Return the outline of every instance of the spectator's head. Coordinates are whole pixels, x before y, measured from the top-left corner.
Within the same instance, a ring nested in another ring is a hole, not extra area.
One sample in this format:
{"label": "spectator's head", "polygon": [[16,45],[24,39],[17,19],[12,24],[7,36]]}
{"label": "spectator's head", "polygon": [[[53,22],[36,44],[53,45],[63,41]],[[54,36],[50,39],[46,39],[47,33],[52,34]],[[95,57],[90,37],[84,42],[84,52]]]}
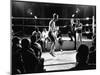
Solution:
{"label": "spectator's head", "polygon": [[19,44],[20,38],[16,37],[15,36],[12,40],[14,46],[15,45]]}
{"label": "spectator's head", "polygon": [[46,32],[47,31],[46,28],[43,28],[43,31]]}
{"label": "spectator's head", "polygon": [[38,32],[39,30],[39,28],[37,27],[35,27],[35,31]]}
{"label": "spectator's head", "polygon": [[24,38],[23,40],[22,38],[21,45],[23,49],[28,49],[30,45],[30,44],[29,40]]}
{"label": "spectator's head", "polygon": [[58,16],[55,12],[53,15],[53,18],[56,22],[58,20]]}
{"label": "spectator's head", "polygon": [[91,48],[90,46],[90,51],[92,51],[92,52],[96,50],[94,46],[92,46]]}
{"label": "spectator's head", "polygon": [[20,46],[19,41],[20,43],[20,38],[18,37],[14,37],[12,40],[12,53],[15,53],[19,51],[21,47]]}
{"label": "spectator's head", "polygon": [[88,58],[89,50],[88,46],[87,46],[83,44],[79,46],[81,47],[78,48],[78,52],[76,56],[77,61],[79,64],[83,64],[87,62]]}
{"label": "spectator's head", "polygon": [[36,38],[35,35],[32,35],[31,38],[31,43],[35,43],[36,42]]}

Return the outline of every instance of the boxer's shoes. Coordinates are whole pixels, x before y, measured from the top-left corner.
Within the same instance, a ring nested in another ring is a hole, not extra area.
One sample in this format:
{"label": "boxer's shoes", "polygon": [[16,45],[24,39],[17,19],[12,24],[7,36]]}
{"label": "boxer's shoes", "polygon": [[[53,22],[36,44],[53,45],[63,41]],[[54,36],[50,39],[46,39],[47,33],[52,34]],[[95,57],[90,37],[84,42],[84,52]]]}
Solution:
{"label": "boxer's shoes", "polygon": [[60,48],[60,52],[63,52],[62,48],[61,50]]}
{"label": "boxer's shoes", "polygon": [[55,54],[52,52],[49,53],[54,57],[55,57]]}

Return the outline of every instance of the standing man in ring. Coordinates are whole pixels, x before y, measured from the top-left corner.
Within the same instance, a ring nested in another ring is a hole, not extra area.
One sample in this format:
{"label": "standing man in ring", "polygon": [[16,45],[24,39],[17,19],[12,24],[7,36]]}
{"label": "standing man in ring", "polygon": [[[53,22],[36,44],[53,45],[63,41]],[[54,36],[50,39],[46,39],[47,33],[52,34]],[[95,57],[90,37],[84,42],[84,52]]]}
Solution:
{"label": "standing man in ring", "polygon": [[49,24],[49,34],[48,34],[52,44],[51,43],[51,47],[50,50],[51,48],[50,53],[52,56],[55,56],[54,52],[55,50],[55,43],[57,38],[56,31],[57,27],[56,29],[56,24],[55,24],[58,19],[58,15],[55,13],[54,12],[53,17],[50,21]]}

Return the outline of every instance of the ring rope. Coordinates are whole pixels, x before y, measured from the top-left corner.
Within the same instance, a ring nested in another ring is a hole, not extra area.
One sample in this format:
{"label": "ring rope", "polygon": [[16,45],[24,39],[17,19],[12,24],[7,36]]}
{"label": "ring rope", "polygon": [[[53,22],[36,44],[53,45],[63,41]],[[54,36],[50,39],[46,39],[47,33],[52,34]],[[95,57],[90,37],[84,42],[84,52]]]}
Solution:
{"label": "ring rope", "polygon": [[[31,18],[25,17],[12,17],[12,19],[27,19],[40,20],[51,20],[53,18],[36,18],[38,19],[34,18],[29,17]],[[73,20],[77,19],[76,20],[78,19],[83,20],[87,20],[87,18],[58,18],[58,20],[68,20],[75,19]],[[88,18],[88,20],[89,20],[94,18]]]}

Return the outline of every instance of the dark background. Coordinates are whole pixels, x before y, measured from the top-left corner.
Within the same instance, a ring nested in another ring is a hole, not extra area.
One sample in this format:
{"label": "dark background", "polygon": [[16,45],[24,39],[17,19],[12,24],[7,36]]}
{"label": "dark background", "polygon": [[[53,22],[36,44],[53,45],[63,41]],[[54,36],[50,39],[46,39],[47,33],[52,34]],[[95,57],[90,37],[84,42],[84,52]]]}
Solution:
{"label": "dark background", "polygon": [[[80,10],[79,14],[78,12],[78,17],[81,18],[85,18],[87,17],[92,18],[93,15],[95,18],[95,22],[96,20],[96,6],[84,5],[77,5],[67,4],[63,4],[47,3],[31,2],[16,1],[12,1],[12,8],[11,12],[12,12],[11,18],[14,17],[15,19],[12,19],[12,26],[13,32],[18,34],[19,35],[23,33],[23,34],[30,35],[34,29],[35,24],[38,26],[47,26],[49,25],[49,21],[51,20],[37,20],[35,23],[34,20],[32,19],[17,19],[15,18],[17,17],[32,18],[35,16],[37,16],[39,18],[52,18],[53,14],[53,13],[57,13],[59,16],[59,18],[70,18],[73,16],[71,15],[75,13],[77,8],[81,9]],[[70,25],[70,21],[68,20],[60,20],[56,22],[57,27],[58,26],[61,26],[60,29],[63,30],[61,27],[66,25]],[[84,25],[88,23],[88,24],[92,24],[92,20],[87,20],[89,21],[84,20],[82,21],[81,21]],[[39,27],[40,31],[42,31],[42,28],[44,27]],[[85,29],[84,27],[83,30]],[[91,26],[90,27],[91,29]]]}

